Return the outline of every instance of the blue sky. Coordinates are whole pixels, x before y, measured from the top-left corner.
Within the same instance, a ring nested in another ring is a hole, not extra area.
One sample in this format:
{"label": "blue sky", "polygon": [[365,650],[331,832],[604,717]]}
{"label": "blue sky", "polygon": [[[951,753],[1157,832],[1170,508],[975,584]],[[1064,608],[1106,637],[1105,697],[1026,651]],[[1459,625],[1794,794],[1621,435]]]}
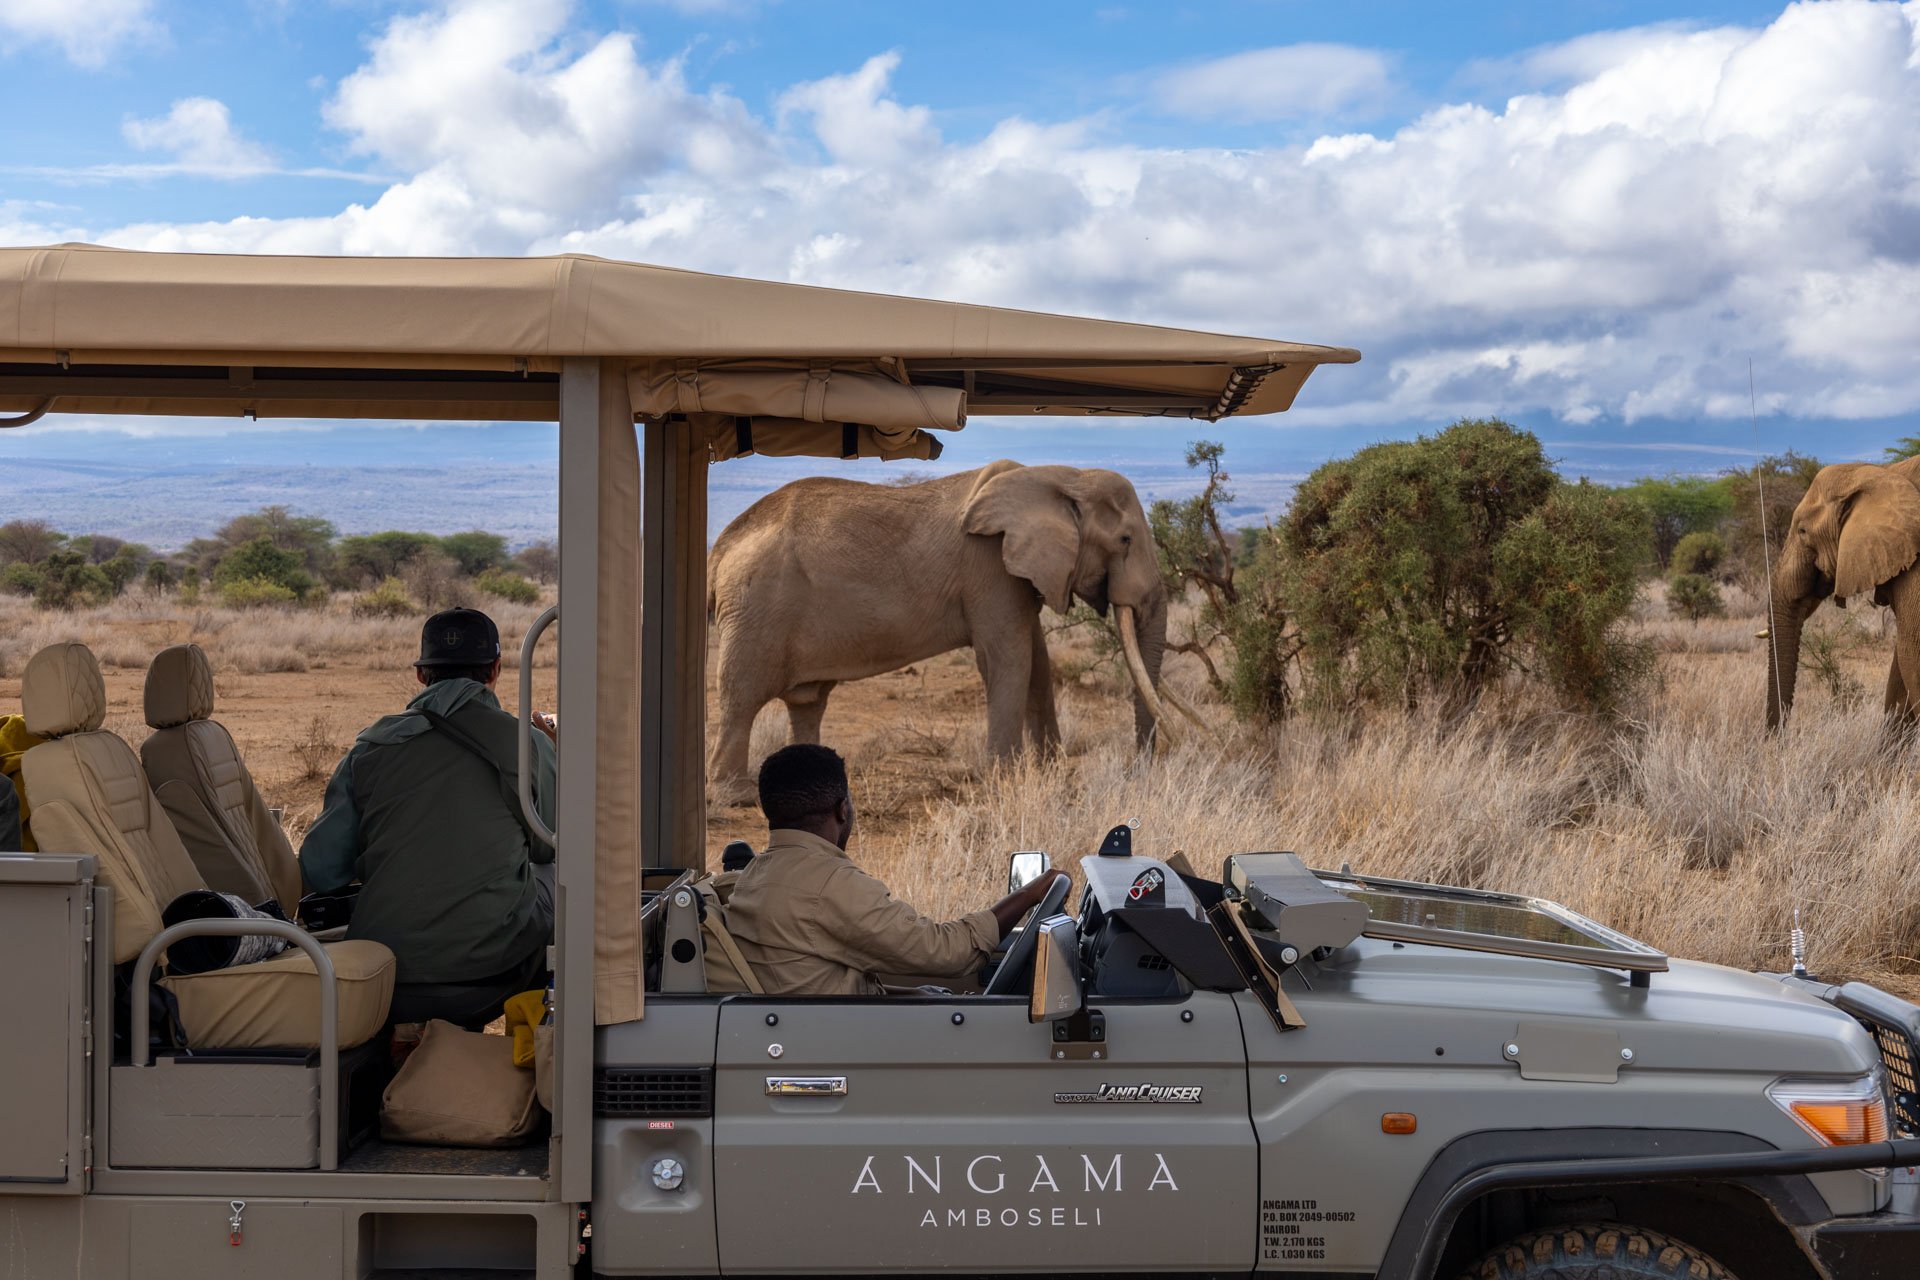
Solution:
{"label": "blue sky", "polygon": [[[453,0],[432,3],[134,0],[0,0],[0,109],[17,125],[0,138],[0,243],[85,239],[144,248],[265,252],[532,253],[577,250],[741,274],[1101,314],[1361,347],[1363,365],[1318,373],[1294,414],[1219,427],[971,424],[943,461],[960,467],[1004,455],[1092,463],[1120,458],[1177,484],[1179,446],[1200,434],[1226,439],[1239,472],[1284,478],[1371,441],[1432,429],[1464,414],[1500,414],[1537,430],[1566,470],[1614,480],[1661,470],[1714,471],[1764,448],[1863,458],[1920,427],[1920,307],[1920,75],[1913,10],[1890,4],[1392,3],[1334,6],[1279,0],[1099,5]],[[136,439],[102,420],[9,437],[15,458],[113,453],[129,467],[190,452],[213,465],[381,461],[403,450],[366,431],[344,439],[220,423],[143,425]],[[551,442],[517,428],[473,428],[425,435],[448,464],[546,465]],[[1759,388],[1759,432],[1746,417],[1749,360]]]}

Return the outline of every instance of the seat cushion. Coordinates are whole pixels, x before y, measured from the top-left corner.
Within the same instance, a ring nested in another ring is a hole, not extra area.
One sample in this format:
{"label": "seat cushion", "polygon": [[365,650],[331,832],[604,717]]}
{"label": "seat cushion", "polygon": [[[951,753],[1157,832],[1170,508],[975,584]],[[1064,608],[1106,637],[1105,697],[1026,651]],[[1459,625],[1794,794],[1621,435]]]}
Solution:
{"label": "seat cushion", "polygon": [[301,897],[300,871],[291,845],[250,776],[228,731],[219,723],[203,719],[155,731],[141,747],[141,759],[150,782],[203,879],[214,889],[234,893],[254,905],[272,897],[291,913]]}
{"label": "seat cushion", "polygon": [[[319,984],[313,963],[304,951],[292,946],[278,956],[260,963],[189,975],[169,976],[161,981],[177,1000],[188,1047],[210,1049],[297,1048],[313,1049],[319,1046]],[[379,942],[350,940],[324,945],[335,970],[339,995],[339,1047],[344,1050],[370,1040],[385,1024],[393,992],[396,968],[393,953]]]}

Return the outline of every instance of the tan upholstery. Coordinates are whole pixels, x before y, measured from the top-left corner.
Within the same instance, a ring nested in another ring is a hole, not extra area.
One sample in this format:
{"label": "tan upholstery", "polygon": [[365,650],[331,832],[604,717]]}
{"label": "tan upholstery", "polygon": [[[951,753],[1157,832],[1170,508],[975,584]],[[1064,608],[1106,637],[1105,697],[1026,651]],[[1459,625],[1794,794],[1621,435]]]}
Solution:
{"label": "tan upholstery", "polygon": [[[161,984],[177,997],[182,1022],[193,1044],[226,1049],[316,1046],[319,1021],[319,987],[312,960],[296,946],[261,963],[165,978]],[[350,940],[325,945],[337,979],[340,1045],[344,1049],[369,1041],[384,1025],[393,993],[396,970],[395,956],[384,945],[366,940]]]}
{"label": "tan upholstery", "polygon": [[213,673],[204,651],[188,643],[163,650],[149,668],[145,686],[146,721],[155,730],[141,746],[141,757],[150,783],[200,875],[212,889],[239,895],[251,905],[274,899],[291,915],[301,896],[301,878],[296,856],[285,834],[261,796],[227,729],[210,719],[214,704]]}
{"label": "tan upholstery", "polygon": [[[26,753],[22,770],[34,804],[35,829],[43,852],[91,854],[97,861],[96,879],[114,892],[113,935],[115,964],[131,962],[161,929],[161,910],[183,892],[205,887],[132,749],[116,735],[102,730],[106,693],[96,660],[83,644],[59,644],[36,653],[23,674],[22,693],[30,729],[50,738]],[[297,949],[268,962],[166,981],[180,999],[182,1024],[189,1046],[198,1048],[317,1047],[319,1030],[313,966]],[[341,980],[342,1048],[366,1041],[384,1022],[393,982],[393,956],[379,943],[356,941],[328,945]]]}

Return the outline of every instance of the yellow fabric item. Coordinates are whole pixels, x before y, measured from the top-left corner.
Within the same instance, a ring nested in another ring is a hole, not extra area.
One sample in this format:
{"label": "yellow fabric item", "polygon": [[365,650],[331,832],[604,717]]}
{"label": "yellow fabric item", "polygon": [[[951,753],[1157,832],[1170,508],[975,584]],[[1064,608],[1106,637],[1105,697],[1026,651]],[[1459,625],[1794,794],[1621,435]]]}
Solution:
{"label": "yellow fabric item", "polygon": [[506,1028],[513,1041],[513,1063],[520,1067],[531,1067],[535,1061],[535,1029],[546,1015],[545,994],[543,990],[533,990],[513,996],[505,1001],[504,1012]]}
{"label": "yellow fabric item", "polygon": [[[224,1049],[319,1047],[319,986],[313,962],[301,948],[291,947],[267,961],[197,974],[168,976],[160,983],[175,995],[189,1046]],[[391,1000],[396,970],[394,955],[382,944],[366,940],[349,940],[323,945],[335,971],[338,995],[339,1046],[342,1050],[366,1043],[383,1027]]]}
{"label": "yellow fabric item", "polygon": [[0,716],[0,771],[13,782],[18,799],[22,832],[22,851],[31,853],[38,851],[30,826],[30,806],[23,775],[23,762],[26,751],[46,740],[27,731],[24,715]]}

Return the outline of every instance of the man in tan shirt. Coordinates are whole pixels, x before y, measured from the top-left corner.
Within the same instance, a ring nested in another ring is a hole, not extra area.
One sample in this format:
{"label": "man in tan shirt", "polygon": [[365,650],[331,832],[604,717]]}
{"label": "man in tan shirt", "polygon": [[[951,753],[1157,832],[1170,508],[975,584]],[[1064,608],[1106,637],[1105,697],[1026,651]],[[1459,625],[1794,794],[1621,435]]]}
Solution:
{"label": "man in tan shirt", "polygon": [[726,908],[727,926],[767,994],[825,996],[886,994],[879,973],[936,978],[971,977],[1063,871],[1049,872],[993,906],[952,921],[933,921],[892,897],[885,885],[853,864],[844,852],[855,823],[845,763],[830,747],[796,743],[769,756],[759,773],[759,798],[770,827],[770,846],[740,873]]}

